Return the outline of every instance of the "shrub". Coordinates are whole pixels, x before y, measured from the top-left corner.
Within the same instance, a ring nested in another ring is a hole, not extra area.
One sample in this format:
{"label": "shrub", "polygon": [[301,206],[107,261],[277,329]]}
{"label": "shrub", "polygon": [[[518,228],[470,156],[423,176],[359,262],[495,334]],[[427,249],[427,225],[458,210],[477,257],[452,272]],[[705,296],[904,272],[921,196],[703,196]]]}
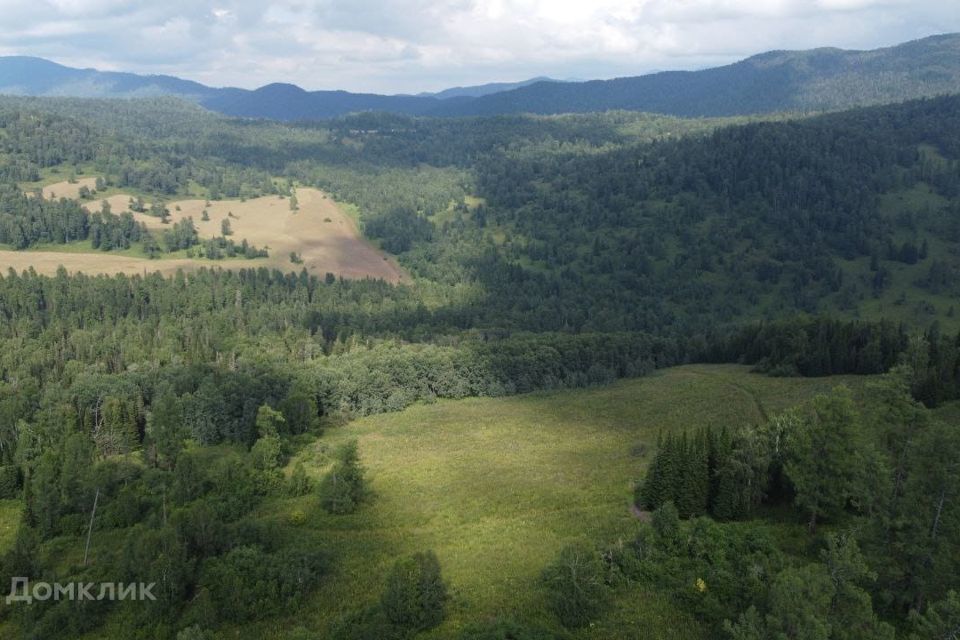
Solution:
{"label": "shrub", "polygon": [[0,466],[0,499],[12,499],[18,497],[20,485],[18,467],[14,465]]}
{"label": "shrub", "polygon": [[560,636],[542,628],[522,625],[512,620],[506,619],[502,619],[491,622],[469,626],[460,633],[459,640],[557,640]]}
{"label": "shrub", "polygon": [[397,561],[389,573],[381,600],[381,606],[386,617],[391,623],[419,631],[433,628],[444,620],[447,597],[447,590],[441,575],[440,563],[433,551],[427,551]]}
{"label": "shrub", "polygon": [[360,466],[356,442],[350,442],[339,453],[339,460],[332,470],[325,476],[320,486],[321,505],[327,512],[335,514],[346,514],[354,512],[366,495],[366,485],[363,468]]}
{"label": "shrub", "polygon": [[597,551],[585,543],[576,543],[563,548],[556,561],[544,570],[542,579],[547,591],[549,606],[564,626],[572,628],[585,626],[600,614],[607,599],[607,588],[604,582],[604,569],[602,561]]}
{"label": "shrub", "polygon": [[380,607],[371,607],[366,609],[350,612],[334,623],[326,636],[331,640],[404,640],[411,635],[408,630],[393,624],[387,619]]}
{"label": "shrub", "polygon": [[306,473],[305,468],[302,462],[298,462],[295,466],[287,484],[290,496],[299,497],[309,494],[312,489],[313,483]]}

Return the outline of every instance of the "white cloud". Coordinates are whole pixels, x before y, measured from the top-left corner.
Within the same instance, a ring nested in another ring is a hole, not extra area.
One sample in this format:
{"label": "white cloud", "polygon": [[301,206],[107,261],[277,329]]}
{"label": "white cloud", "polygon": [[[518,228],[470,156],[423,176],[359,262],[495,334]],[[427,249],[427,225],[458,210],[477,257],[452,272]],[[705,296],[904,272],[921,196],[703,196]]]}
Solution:
{"label": "white cloud", "polygon": [[49,57],[66,64],[175,74],[216,85],[256,86],[275,81],[293,82],[308,88],[342,88],[365,91],[412,92],[460,84],[546,75],[557,77],[613,77],[670,68],[696,68],[729,62],[767,49],[829,46],[872,49],[934,33],[960,30],[960,2],[941,0],[287,0],[266,3],[259,0],[87,0],[0,0],[0,52]]}

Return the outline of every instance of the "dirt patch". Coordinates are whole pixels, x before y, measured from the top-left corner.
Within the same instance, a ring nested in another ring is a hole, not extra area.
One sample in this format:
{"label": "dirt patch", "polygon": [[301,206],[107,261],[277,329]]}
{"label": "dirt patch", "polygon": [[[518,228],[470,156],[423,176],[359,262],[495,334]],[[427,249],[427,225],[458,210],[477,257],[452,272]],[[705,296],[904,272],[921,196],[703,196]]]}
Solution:
{"label": "dirt patch", "polygon": [[96,178],[90,177],[86,178],[79,178],[74,182],[63,181],[43,187],[42,194],[45,199],[58,199],[62,198],[73,199],[79,199],[79,192],[81,188],[85,186],[92,192],[96,186]]}
{"label": "dirt patch", "polygon": [[652,522],[652,512],[648,511],[642,510],[635,504],[631,504],[630,511],[633,516],[640,521],[644,523],[648,523]]}

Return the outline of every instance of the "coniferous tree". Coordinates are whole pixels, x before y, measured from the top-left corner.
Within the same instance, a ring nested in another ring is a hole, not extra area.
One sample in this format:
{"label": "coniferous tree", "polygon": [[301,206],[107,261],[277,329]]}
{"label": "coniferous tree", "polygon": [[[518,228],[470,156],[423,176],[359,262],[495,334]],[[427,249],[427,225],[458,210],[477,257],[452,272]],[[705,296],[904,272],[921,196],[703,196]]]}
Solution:
{"label": "coniferous tree", "polygon": [[603,566],[599,554],[587,544],[579,543],[567,546],[560,553],[555,561],[544,570],[541,578],[547,591],[548,602],[551,609],[563,625],[569,628],[583,627],[588,624],[600,614],[608,598],[607,588],[603,579]]}
{"label": "coniferous tree", "polygon": [[388,575],[380,603],[387,618],[391,623],[413,631],[422,631],[433,628],[440,624],[445,617],[448,597],[446,584],[443,579],[439,562],[433,551],[426,551],[397,561]]}
{"label": "coniferous tree", "polygon": [[157,396],[152,403],[147,419],[145,433],[144,452],[148,460],[154,465],[173,470],[179,456],[184,447],[188,432],[184,425],[183,410],[180,400],[169,388],[165,388]]}

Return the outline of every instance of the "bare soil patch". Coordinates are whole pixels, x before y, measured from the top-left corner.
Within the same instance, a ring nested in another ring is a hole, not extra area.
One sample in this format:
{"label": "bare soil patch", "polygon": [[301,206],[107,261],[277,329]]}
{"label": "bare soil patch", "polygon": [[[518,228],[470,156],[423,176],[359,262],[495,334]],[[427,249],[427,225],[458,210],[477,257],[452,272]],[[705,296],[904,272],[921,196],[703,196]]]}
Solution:
{"label": "bare soil patch", "polygon": [[92,191],[96,188],[96,178],[92,177],[86,178],[79,178],[73,183],[66,181],[55,183],[42,188],[42,194],[45,199],[58,199],[62,198],[73,199],[79,199],[79,190],[85,186]]}

